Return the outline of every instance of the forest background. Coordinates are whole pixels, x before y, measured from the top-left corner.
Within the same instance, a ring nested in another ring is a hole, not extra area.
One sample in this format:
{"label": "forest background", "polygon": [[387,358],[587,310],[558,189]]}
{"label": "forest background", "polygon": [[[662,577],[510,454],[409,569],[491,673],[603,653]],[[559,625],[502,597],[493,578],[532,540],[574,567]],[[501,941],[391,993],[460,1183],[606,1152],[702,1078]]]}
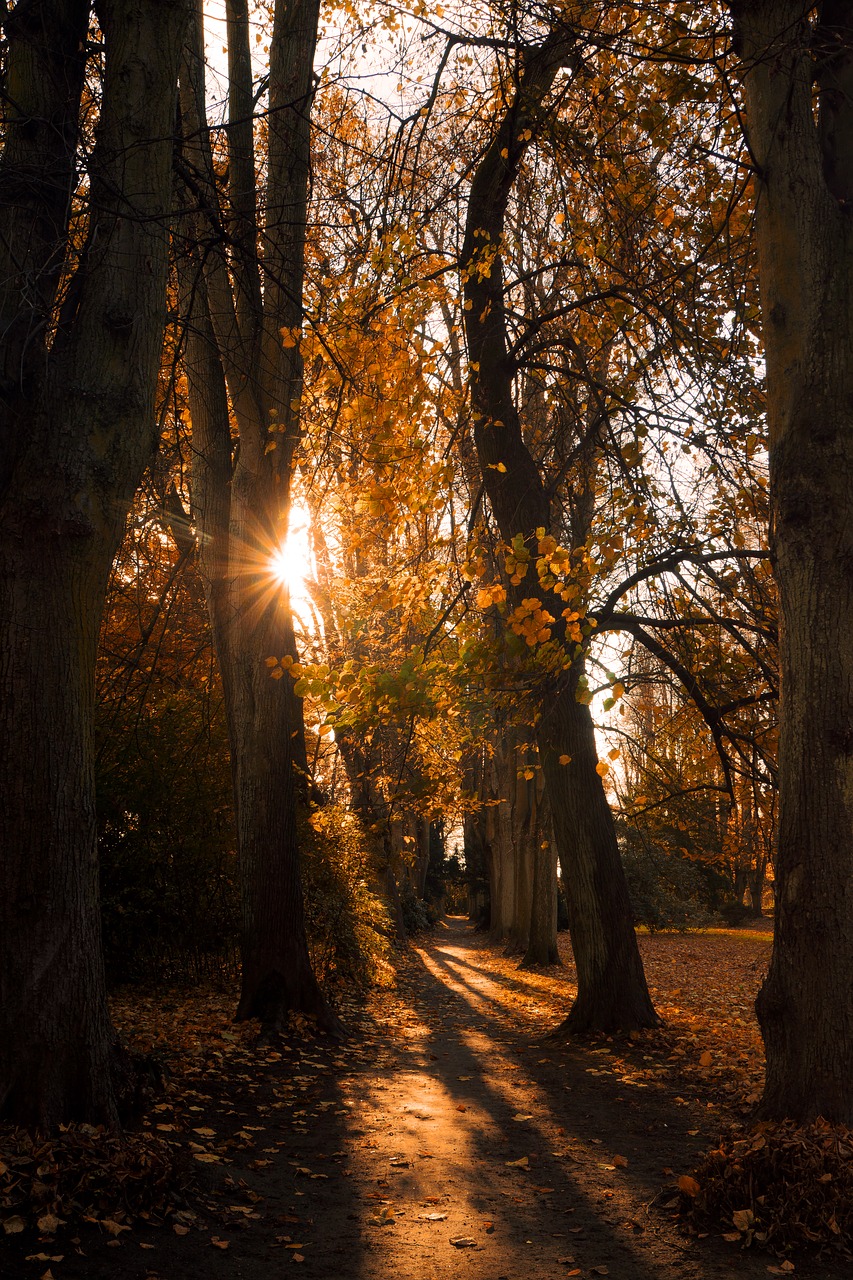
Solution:
{"label": "forest background", "polygon": [[[778,912],[773,961],[758,1007],[768,1060],[764,1115],[851,1122],[853,911],[850,901],[849,383],[849,86],[853,8],[849,4],[574,4],[453,8],[228,4],[206,35],[200,7],[156,0],[138,5],[18,4],[4,21],[3,224],[3,775],[2,1109],[12,1121],[117,1123],[119,1108],[102,954],[114,981],[212,976],[240,961],[239,1017],[279,1029],[295,1011],[339,1035],[335,991],[387,972],[389,939],[426,920],[425,899],[457,903],[461,881],[493,937],[531,966],[554,963],[561,885],[579,987],[560,1034],[656,1027],[633,927],[686,927],[763,906],[771,864]],[[447,881],[445,840],[464,854]]]}

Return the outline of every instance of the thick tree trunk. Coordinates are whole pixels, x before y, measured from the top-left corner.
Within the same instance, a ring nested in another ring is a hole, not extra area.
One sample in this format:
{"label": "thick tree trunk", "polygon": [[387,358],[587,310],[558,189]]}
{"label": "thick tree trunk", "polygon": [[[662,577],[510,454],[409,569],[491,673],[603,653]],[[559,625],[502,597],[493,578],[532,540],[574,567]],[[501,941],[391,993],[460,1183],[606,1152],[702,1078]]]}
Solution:
{"label": "thick tree trunk", "polygon": [[110,1076],[110,1031],[101,954],[92,745],[94,670],[99,616],[113,549],[30,526],[23,537],[11,536],[5,507],[0,554],[0,775],[3,781],[0,809],[0,912],[0,1112],[19,1123],[41,1125],[76,1119],[113,1124],[117,1120]]}
{"label": "thick tree trunk", "polygon": [[[536,560],[538,528],[551,531],[551,503],[540,470],[525,441],[513,393],[513,370],[508,344],[501,249],[507,203],[527,147],[542,122],[543,103],[561,66],[572,65],[572,34],[555,32],[541,46],[527,50],[516,92],[472,181],[462,254],[466,333],[469,350],[474,435],[486,494],[505,543],[521,534],[532,562]],[[537,710],[539,749],[561,862],[569,877],[571,904],[570,926],[578,971],[578,997],[563,1027],[568,1031],[631,1029],[656,1025],[658,1020],[650,1000],[632,922],[625,881],[606,798],[598,773],[592,724],[588,709],[575,701],[579,658],[558,689],[544,686]],[[554,639],[566,640],[562,600],[528,581],[507,590],[510,605],[519,605],[525,595],[536,595],[555,620]],[[589,476],[582,476],[584,509],[589,508]],[[560,755],[572,756],[570,774],[559,762]]]}
{"label": "thick tree trunk", "polygon": [[[738,51],[742,58],[750,142],[757,165],[757,227],[767,369],[772,545],[780,601],[781,689],[776,933],[770,970],[756,1004],[767,1053],[766,1085],[761,1107],[764,1115],[853,1123],[853,576],[853,114],[853,2],[836,0],[816,6],[790,0],[732,3]],[[816,13],[822,24],[815,31],[808,19]]]}
{"label": "thick tree trunk", "polygon": [[[192,247],[182,270],[182,299],[188,326],[186,361],[195,456],[193,504],[201,534],[200,558],[225,696],[237,821],[242,911],[242,988],[236,1016],[279,1026],[291,1009],[314,1015],[325,1029],[338,1032],[341,1025],[325,1003],[312,969],[305,932],[297,815],[309,786],[302,707],[289,674],[273,679],[268,660],[297,657],[289,597],[272,576],[270,558],[288,531],[291,463],[298,436],[302,370],[297,338],[301,324],[312,68],[317,18],[317,4],[277,5],[272,49],[265,216],[261,227],[255,193],[251,68],[248,46],[248,9],[243,0],[228,0],[229,68],[229,212],[235,244],[229,263],[216,236],[222,217],[205,114],[201,9],[198,3],[180,79],[186,181],[201,197],[202,212],[195,229],[200,239],[215,237],[200,256]],[[232,470],[228,397],[239,429],[239,452]]]}
{"label": "thick tree trunk", "polygon": [[[575,685],[570,685],[551,704],[541,718],[538,731],[540,751],[556,835],[561,848],[571,847],[568,899],[569,927],[578,975],[578,996],[559,1033],[638,1028],[656,1025],[657,1019],[648,992],[634,932],[632,912],[618,848],[612,814],[595,767],[597,762],[593,722],[588,706],[577,701]],[[571,758],[568,765],[560,763],[560,756]]]}
{"label": "thick tree trunk", "polygon": [[[24,5],[9,24],[10,106],[0,180],[0,278],[3,474],[0,490],[0,1085],[0,1114],[18,1123],[46,1125],[77,1119],[113,1124],[117,1119],[110,1072],[112,1039],[106,1006],[100,941],[92,747],[95,650],[109,572],[135,488],[156,444],[154,397],[164,318],[175,92],[184,13],[180,2],[141,0],[132,7],[104,0],[97,6],[105,52],[105,76],[96,145],[90,164],[92,198],[85,241],[69,264],[70,234],[67,226],[88,5],[51,3]],[[73,270],[59,315],[48,323],[62,271]]]}
{"label": "thick tree trunk", "polygon": [[557,859],[554,841],[550,837],[552,826],[548,816],[548,806],[545,794],[538,797],[531,914],[528,946],[521,967],[560,965],[557,941]]}

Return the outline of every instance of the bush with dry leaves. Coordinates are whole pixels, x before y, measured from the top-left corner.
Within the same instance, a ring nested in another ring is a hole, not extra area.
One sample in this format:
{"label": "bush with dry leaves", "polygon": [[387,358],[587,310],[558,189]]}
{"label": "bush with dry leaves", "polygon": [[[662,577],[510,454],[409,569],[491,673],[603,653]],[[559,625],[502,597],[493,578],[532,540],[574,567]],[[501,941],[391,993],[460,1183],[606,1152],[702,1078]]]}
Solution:
{"label": "bush with dry leaves", "polygon": [[700,1164],[691,1188],[682,1187],[686,1217],[704,1229],[722,1226],[725,1238],[749,1248],[753,1243],[780,1253],[796,1250],[833,1248],[853,1257],[853,1130],[818,1120],[809,1126],[798,1126],[790,1121],[762,1124],[731,1130]]}

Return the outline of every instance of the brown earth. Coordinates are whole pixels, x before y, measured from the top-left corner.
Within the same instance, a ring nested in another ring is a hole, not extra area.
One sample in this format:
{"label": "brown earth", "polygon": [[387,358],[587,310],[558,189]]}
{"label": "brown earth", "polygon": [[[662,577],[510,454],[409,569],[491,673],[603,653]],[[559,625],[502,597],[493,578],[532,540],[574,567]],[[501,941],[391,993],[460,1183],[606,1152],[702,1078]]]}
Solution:
{"label": "brown earth", "polygon": [[[162,1227],[136,1222],[126,1231],[120,1213],[98,1226],[72,1223],[40,1238],[34,1228],[0,1241],[0,1276],[147,1280],[267,1280],[282,1273],[325,1280],[539,1280],[559,1276],[609,1276],[616,1280],[716,1280],[736,1274],[749,1279],[779,1272],[779,1259],[726,1243],[715,1230],[704,1237],[687,1234],[675,1219],[677,1177],[690,1172],[728,1120],[743,1113],[760,1080],[760,1047],[750,1007],[770,950],[760,933],[643,938],[642,945],[651,987],[669,1028],[647,1036],[561,1045],[543,1038],[570,1004],[572,970],[524,973],[460,919],[448,919],[403,962],[397,987],[378,993],[367,1009],[344,1009],[353,1037],[342,1046],[298,1037],[276,1047],[260,1046],[228,1023],[231,995],[120,1001],[115,1016],[137,1044],[159,1039],[176,1054],[170,1083],[145,1126],[185,1154],[202,1191],[183,1206],[177,1201]],[[814,1280],[849,1278],[849,1263],[795,1259],[795,1274]]]}

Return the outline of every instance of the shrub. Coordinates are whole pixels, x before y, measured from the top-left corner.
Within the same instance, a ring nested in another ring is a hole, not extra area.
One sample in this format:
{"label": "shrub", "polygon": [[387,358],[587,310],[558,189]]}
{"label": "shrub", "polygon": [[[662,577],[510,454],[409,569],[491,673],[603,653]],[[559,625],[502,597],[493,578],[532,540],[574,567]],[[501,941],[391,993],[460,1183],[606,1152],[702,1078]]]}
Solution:
{"label": "shrub", "polygon": [[97,781],[103,939],[108,975],[112,983],[140,980],[192,980],[235,972],[239,909],[230,770],[224,725],[200,691],[183,691],[148,704],[141,711],[102,724]]}
{"label": "shrub", "polygon": [[432,930],[439,919],[439,914],[436,908],[430,903],[418,897],[410,886],[406,883],[401,894],[401,908],[404,926],[407,935],[411,936]]}
{"label": "shrub", "polygon": [[390,970],[388,937],[393,929],[386,906],[370,886],[375,877],[375,858],[370,836],[356,816],[336,804],[316,809],[301,825],[302,849],[302,872],[307,930],[312,961],[318,980],[326,991],[345,985],[361,987],[386,980]]}
{"label": "shrub", "polygon": [[710,923],[712,916],[703,899],[703,878],[698,868],[688,859],[681,855],[637,844],[629,844],[621,853],[636,924],[645,926],[651,932],[664,929],[684,930],[705,926]]}

